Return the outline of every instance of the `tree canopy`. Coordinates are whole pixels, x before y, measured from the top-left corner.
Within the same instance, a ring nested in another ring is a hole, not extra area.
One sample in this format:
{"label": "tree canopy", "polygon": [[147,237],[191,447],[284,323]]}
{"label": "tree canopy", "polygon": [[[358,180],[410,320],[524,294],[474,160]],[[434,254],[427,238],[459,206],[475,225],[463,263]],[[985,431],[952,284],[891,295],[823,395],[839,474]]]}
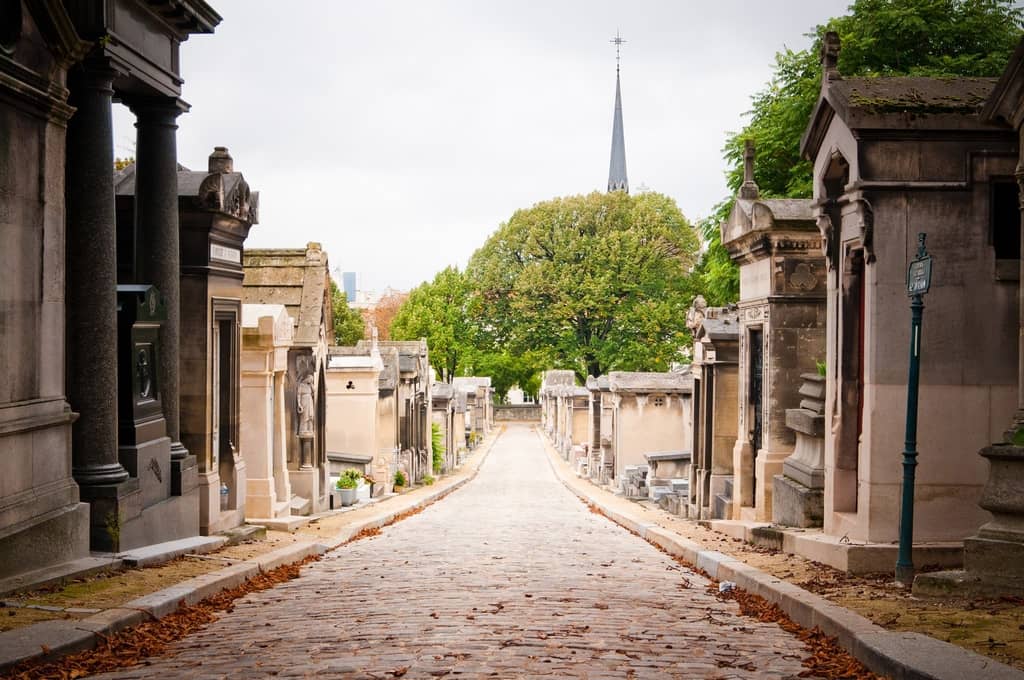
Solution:
{"label": "tree canopy", "polygon": [[471,323],[467,313],[469,285],[464,273],[455,267],[447,267],[436,275],[432,282],[425,282],[411,291],[407,299],[398,310],[391,323],[390,336],[397,340],[413,340],[425,337],[428,342],[430,362],[441,380],[448,382],[453,378],[471,350],[473,341]]}
{"label": "tree canopy", "polygon": [[359,340],[364,339],[365,331],[365,322],[359,311],[349,307],[345,294],[331,278],[330,282],[334,338],[334,344],[340,346],[351,346],[356,344]]}
{"label": "tree canopy", "polygon": [[[811,164],[799,156],[799,144],[821,90],[820,46],[825,31],[837,31],[842,43],[838,67],[843,76],[999,76],[1020,39],[1024,11],[1009,0],[854,0],[847,13],[811,30],[814,44],[799,52],[786,48],[776,54],[773,74],[765,88],[753,95],[748,124],[742,130],[729,136],[723,151],[729,166],[727,177],[729,189],[735,194],[743,180],[743,150],[746,139],[754,140],[757,150],[755,177],[761,194],[767,197],[810,197],[812,193]],[[717,223],[728,214],[732,204],[731,196],[719,205],[707,223],[702,222],[702,232],[709,247],[697,271],[704,284],[710,288],[706,296],[712,305],[731,301],[722,295],[738,295],[738,274],[719,242]]]}
{"label": "tree canopy", "polygon": [[672,199],[654,192],[631,196],[623,192],[595,193],[589,195],[558,198],[516,212],[473,256],[466,271],[473,290],[472,312],[480,318],[479,330],[489,345],[519,355],[530,351],[543,353],[557,366],[574,370],[581,378],[614,370],[666,370],[689,335],[683,321],[691,297],[686,276],[696,260],[698,237]]}

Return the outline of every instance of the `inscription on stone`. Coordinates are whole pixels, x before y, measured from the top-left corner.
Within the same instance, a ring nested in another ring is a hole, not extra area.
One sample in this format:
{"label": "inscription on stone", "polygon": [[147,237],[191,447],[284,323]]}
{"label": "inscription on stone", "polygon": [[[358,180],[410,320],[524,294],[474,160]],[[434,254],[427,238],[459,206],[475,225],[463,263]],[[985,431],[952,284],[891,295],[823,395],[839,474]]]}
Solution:
{"label": "inscription on stone", "polygon": [[210,259],[237,264],[241,264],[241,249],[228,247],[217,244],[210,244]]}

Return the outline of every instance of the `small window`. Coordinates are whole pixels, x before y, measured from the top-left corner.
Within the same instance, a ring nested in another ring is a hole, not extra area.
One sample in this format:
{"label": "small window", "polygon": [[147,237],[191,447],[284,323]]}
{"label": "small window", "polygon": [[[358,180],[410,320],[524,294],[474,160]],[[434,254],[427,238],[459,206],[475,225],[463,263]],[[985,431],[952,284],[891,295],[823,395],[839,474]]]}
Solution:
{"label": "small window", "polygon": [[665,396],[655,396],[652,401],[653,401],[653,406],[657,407],[661,407],[665,406]]}
{"label": "small window", "polygon": [[[991,238],[997,262],[997,279],[1019,279],[1019,263],[1021,251],[1021,217],[1018,184],[1012,181],[1001,181],[992,183],[991,208]],[[1011,261],[1001,265],[999,261]]]}

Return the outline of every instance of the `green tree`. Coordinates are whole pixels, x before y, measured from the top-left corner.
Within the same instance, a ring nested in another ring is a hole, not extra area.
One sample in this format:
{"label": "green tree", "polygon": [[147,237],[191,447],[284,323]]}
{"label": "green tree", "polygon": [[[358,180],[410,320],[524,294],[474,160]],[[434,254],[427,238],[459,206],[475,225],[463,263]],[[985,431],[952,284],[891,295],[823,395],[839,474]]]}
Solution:
{"label": "green tree", "polygon": [[[821,86],[820,45],[825,31],[837,31],[842,43],[838,69],[845,76],[999,76],[1021,37],[1022,10],[1010,0],[855,0],[845,16],[833,18],[807,35],[816,38],[809,48],[797,51],[786,48],[776,54],[773,75],[765,87],[753,96],[748,125],[729,137],[723,152],[730,167],[727,174],[729,188],[735,194],[743,180],[743,151],[745,139],[754,139],[758,151],[754,176],[763,197],[810,197],[812,193],[811,163],[800,157],[799,144],[819,95]],[[733,206],[731,197],[718,206],[714,214],[700,224],[707,248],[697,271],[709,304],[721,304],[738,298],[738,274],[721,244],[717,226]]]}
{"label": "green tree", "polygon": [[469,374],[490,376],[496,399],[504,400],[509,390],[517,385],[526,393],[535,396],[539,389],[541,372],[552,363],[544,351],[530,350],[523,353],[514,353],[501,349],[485,351],[475,350],[464,369]]}
{"label": "green tree", "polygon": [[345,294],[331,278],[330,282],[334,336],[334,344],[338,346],[352,346],[365,337],[365,323],[359,311],[349,307]]}
{"label": "green tree", "polygon": [[728,184],[735,193],[742,182],[742,158],[745,139],[754,139],[757,149],[755,177],[762,193],[768,196],[808,197],[812,194],[810,163],[800,158],[798,146],[820,92],[821,72],[819,55],[822,35],[827,31],[837,31],[842,43],[838,70],[845,76],[999,76],[1020,39],[1024,11],[1011,0],[857,0],[851,4],[847,15],[831,19],[808,34],[816,39],[808,49],[797,51],[786,49],[776,54],[773,76],[765,88],[753,96],[750,121],[743,130],[730,136],[724,151],[730,165]]}
{"label": "green tree", "polygon": [[477,320],[481,346],[491,346],[516,357],[531,351],[548,358],[554,365],[574,370],[580,378],[616,370],[665,370],[678,356],[678,349],[686,342],[685,311],[692,298],[687,279],[699,245],[697,235],[671,198],[652,192],[633,196],[620,192],[558,198],[518,211],[474,254],[466,271],[474,292],[470,312]]}
{"label": "green tree", "polygon": [[397,340],[413,340],[426,337],[428,344],[430,362],[441,380],[448,382],[456,375],[472,345],[473,337],[471,324],[467,314],[469,287],[465,274],[455,267],[448,267],[436,275],[432,281],[424,283],[412,290],[395,315],[390,326],[391,337]]}

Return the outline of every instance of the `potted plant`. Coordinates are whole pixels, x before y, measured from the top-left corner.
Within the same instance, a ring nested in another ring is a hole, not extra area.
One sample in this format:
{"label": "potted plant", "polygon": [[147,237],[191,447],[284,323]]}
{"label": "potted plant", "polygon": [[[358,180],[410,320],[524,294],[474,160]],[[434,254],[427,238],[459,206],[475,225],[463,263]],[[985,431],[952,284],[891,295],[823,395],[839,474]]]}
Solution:
{"label": "potted plant", "polygon": [[357,470],[351,468],[344,471],[336,483],[336,486],[339,490],[340,499],[342,507],[347,507],[355,504],[358,484],[362,477],[362,473]]}
{"label": "potted plant", "polygon": [[397,493],[401,493],[406,485],[407,481],[405,474],[402,470],[396,470],[394,477],[394,491]]}

